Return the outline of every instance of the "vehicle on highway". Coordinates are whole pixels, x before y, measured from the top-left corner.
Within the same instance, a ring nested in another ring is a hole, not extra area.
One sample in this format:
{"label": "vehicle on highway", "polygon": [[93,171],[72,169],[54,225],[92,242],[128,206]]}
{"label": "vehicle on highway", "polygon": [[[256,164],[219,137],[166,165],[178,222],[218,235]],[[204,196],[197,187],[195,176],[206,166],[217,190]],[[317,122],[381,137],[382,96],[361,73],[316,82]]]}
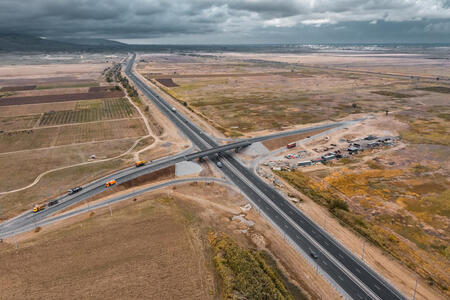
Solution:
{"label": "vehicle on highway", "polygon": [[68,195],[71,195],[76,193],[82,190],[82,187],[73,187],[75,188],[70,188],[72,189],[68,190]]}
{"label": "vehicle on highway", "polygon": [[36,213],[40,211],[45,209],[45,204],[36,204],[38,205],[34,205],[33,209],[33,213]]}
{"label": "vehicle on highway", "polygon": [[47,206],[50,206],[48,207],[55,205],[60,201],[56,200],[51,200],[53,201],[49,201],[47,204]]}
{"label": "vehicle on highway", "polygon": [[313,251],[312,252],[311,250],[310,255],[313,259],[318,259],[318,255]]}
{"label": "vehicle on highway", "polygon": [[174,107],[173,107],[170,109],[174,112],[176,112],[176,108]]}
{"label": "vehicle on highway", "polygon": [[112,180],[110,181],[109,181],[105,183],[105,187],[107,188],[111,186],[116,184],[117,183],[116,180]]}
{"label": "vehicle on highway", "polygon": [[142,160],[141,161],[137,161],[135,164],[136,167],[144,166],[147,162],[148,161]]}
{"label": "vehicle on highway", "polygon": [[219,160],[216,165],[218,166],[216,167],[222,168],[223,165]]}

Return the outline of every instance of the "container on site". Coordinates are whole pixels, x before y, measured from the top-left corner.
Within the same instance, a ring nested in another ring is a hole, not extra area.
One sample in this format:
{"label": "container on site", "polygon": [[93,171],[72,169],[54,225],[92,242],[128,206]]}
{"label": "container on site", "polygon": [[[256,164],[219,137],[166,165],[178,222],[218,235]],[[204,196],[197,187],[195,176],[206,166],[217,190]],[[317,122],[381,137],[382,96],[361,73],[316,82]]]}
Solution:
{"label": "container on site", "polygon": [[310,161],[302,161],[298,162],[298,164],[296,165],[301,166],[308,166],[312,165],[312,161],[308,160]]}
{"label": "container on site", "polygon": [[287,144],[286,148],[287,146],[288,150],[289,148],[293,148],[296,147],[296,142],[294,142]]}
{"label": "container on site", "polygon": [[116,180],[110,180],[112,181],[108,181],[105,185],[106,188],[107,186],[107,188],[111,186],[116,184]]}
{"label": "container on site", "polygon": [[136,167],[139,167],[144,165],[148,162],[144,160],[140,160],[142,161],[137,161],[135,164]]}

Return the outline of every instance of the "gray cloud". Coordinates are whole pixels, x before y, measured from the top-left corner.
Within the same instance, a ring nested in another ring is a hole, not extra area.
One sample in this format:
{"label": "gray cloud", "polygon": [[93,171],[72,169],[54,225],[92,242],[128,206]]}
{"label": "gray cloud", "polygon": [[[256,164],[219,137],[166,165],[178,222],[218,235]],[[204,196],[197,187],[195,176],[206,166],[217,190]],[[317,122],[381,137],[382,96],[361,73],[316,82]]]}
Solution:
{"label": "gray cloud", "polygon": [[372,40],[385,40],[381,31],[390,28],[389,36],[393,31],[405,40],[414,39],[420,40],[421,35],[428,34],[438,41],[449,41],[450,0],[217,0],[213,1],[199,0],[25,0],[0,0],[0,32],[14,32],[36,34],[44,36],[80,36],[101,37],[118,39],[153,38],[163,41],[165,39],[195,37],[205,42],[220,42],[224,43],[228,41],[243,42],[264,42],[264,36],[270,42],[283,36],[284,42],[300,42],[320,36],[324,41],[334,39],[337,31],[364,37],[368,37]]}

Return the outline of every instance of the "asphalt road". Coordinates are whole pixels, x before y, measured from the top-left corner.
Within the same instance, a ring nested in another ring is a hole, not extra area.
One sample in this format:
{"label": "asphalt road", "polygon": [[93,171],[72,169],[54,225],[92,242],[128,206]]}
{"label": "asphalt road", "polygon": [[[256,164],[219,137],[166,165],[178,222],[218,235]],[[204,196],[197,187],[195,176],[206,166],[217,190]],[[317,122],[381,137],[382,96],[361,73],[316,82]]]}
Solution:
{"label": "asphalt road", "polygon": [[14,235],[32,230],[39,226],[45,226],[68,218],[116,203],[152,191],[174,185],[190,182],[216,182],[220,184],[228,184],[224,180],[212,177],[196,177],[192,178],[188,178],[176,179],[147,187],[135,189],[133,191],[98,202],[93,203],[89,205],[50,217],[48,214],[47,217],[37,218],[32,222],[27,223],[10,232]]}
{"label": "asphalt road", "polygon": [[107,181],[114,179],[120,184],[135,178],[175,164],[185,160],[191,160],[236,148],[243,147],[253,142],[273,139],[279,137],[291,135],[303,132],[313,131],[324,128],[330,128],[340,125],[350,123],[348,122],[341,122],[322,125],[264,136],[249,139],[245,139],[232,143],[205,150],[192,153],[192,148],[175,155],[151,162],[143,167],[138,168],[132,167],[118,171],[88,184],[84,185],[82,191],[73,195],[63,195],[53,200],[58,200],[58,204],[50,207],[46,207],[46,209],[37,213],[32,213],[31,210],[12,219],[0,223],[0,238],[4,238],[16,234],[27,231],[27,228],[34,228],[36,224],[56,213],[77,203],[85,200],[107,189],[104,185]]}
{"label": "asphalt road", "polygon": [[[216,164],[220,160],[224,166],[220,169],[225,176],[239,188],[260,210],[266,216],[305,253],[310,254],[314,252],[318,257],[312,260],[341,288],[341,292],[348,298],[359,299],[407,299],[378,274],[356,257],[297,209],[290,204],[286,199],[242,164],[231,153],[223,153],[209,158]],[[203,151],[220,145],[189,120],[177,111],[172,111],[171,106],[161,98],[140,79],[134,75],[131,70],[136,55],[133,55],[125,71],[127,75],[144,94],[150,100],[166,115],[193,144]]]}
{"label": "asphalt road", "polygon": [[[324,276],[334,283],[346,298],[363,299],[403,299],[404,297],[378,275],[294,207],[278,193],[242,164],[230,153],[215,154],[209,149],[220,147],[218,143],[206,134],[188,119],[178,112],[173,112],[170,105],[164,101],[152,90],[131,72],[131,67],[134,62],[134,55],[126,67],[126,73],[135,84],[179,129],[200,150],[197,157],[204,155],[207,150],[213,163],[220,161],[224,164],[221,170],[225,176],[241,190],[276,227],[288,237],[307,258],[313,251],[318,258],[309,257],[310,261],[318,266],[324,272]],[[82,191],[73,195],[66,195],[59,198],[59,203],[38,213],[28,212],[0,224],[0,237],[7,237],[24,231],[24,228],[32,228],[57,212],[74,204],[89,198],[105,190],[104,182],[115,178],[119,184],[185,160],[189,153],[185,152],[174,156],[161,159],[139,168],[132,167],[115,173],[85,185]],[[298,130],[290,133],[279,133],[266,138],[268,139],[298,133]],[[339,124],[322,125],[326,128],[330,128]],[[258,137],[251,142],[260,141],[264,138]],[[244,140],[237,143],[247,143],[251,141]],[[309,130],[317,130],[317,127]],[[306,132],[303,128],[300,132]]]}

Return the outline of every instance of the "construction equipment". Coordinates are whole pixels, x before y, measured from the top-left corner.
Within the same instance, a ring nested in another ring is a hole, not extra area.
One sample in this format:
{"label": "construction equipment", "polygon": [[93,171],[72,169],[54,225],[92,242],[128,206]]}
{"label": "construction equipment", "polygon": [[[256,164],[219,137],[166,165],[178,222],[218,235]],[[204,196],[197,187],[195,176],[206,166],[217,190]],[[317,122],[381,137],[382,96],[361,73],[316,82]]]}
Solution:
{"label": "construction equipment", "polygon": [[116,180],[110,180],[112,181],[108,181],[105,185],[106,189],[107,188],[111,186],[116,184],[117,183]]}
{"label": "construction equipment", "polygon": [[141,161],[137,161],[135,164],[136,167],[144,166],[147,162],[148,161],[142,160]]}
{"label": "construction equipment", "polygon": [[45,209],[45,204],[36,204],[38,205],[34,205],[33,209],[33,213],[36,213],[40,211]]}

